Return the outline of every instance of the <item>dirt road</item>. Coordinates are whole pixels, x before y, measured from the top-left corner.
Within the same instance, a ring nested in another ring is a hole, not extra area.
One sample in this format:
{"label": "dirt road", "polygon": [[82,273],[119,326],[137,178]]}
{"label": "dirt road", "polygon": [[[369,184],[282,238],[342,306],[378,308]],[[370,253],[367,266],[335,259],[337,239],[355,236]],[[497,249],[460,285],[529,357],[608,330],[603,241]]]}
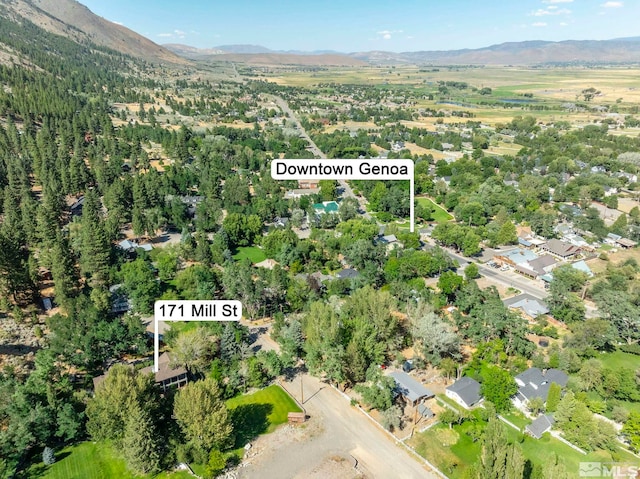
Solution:
{"label": "dirt road", "polygon": [[[304,406],[312,421],[316,421],[316,425],[310,428],[310,434],[302,440],[292,441],[282,444],[271,450],[265,449],[261,455],[255,458],[249,466],[241,469],[238,477],[242,479],[281,479],[309,477],[310,473],[330,457],[349,457],[355,459],[358,463],[357,471],[367,478],[394,479],[428,479],[437,477],[425,468],[401,446],[394,444],[393,440],[368,419],[333,388],[308,375],[303,375],[305,401]],[[293,395],[300,399],[300,377],[285,385]],[[268,435],[263,438],[268,442]]]}

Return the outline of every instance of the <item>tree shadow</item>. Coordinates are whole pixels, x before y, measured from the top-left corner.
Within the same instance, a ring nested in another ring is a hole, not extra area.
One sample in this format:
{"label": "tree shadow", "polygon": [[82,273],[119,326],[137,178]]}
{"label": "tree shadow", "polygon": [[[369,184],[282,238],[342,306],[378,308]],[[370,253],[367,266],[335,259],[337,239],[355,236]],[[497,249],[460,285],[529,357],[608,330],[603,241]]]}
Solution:
{"label": "tree shadow", "polygon": [[240,405],[231,411],[231,418],[235,434],[235,448],[242,447],[256,437],[261,434],[265,433],[268,429],[270,424],[268,418],[269,414],[273,411],[273,404],[246,404]]}

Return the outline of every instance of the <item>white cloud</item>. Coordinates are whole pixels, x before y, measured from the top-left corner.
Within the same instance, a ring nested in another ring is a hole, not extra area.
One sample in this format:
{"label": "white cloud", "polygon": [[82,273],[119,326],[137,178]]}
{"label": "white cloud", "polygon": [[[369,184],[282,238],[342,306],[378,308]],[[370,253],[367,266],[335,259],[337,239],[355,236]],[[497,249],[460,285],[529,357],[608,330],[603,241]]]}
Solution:
{"label": "white cloud", "polygon": [[560,9],[556,6],[551,6],[546,9],[539,9],[531,13],[530,15],[540,17],[538,16],[557,15],[567,15],[571,13],[571,10],[564,8]]}
{"label": "white cloud", "polygon": [[542,0],[542,3],[549,4],[567,3],[571,3],[574,1],[572,0]]}
{"label": "white cloud", "polygon": [[601,7],[608,8],[619,8],[624,6],[623,2],[619,1],[608,1],[602,4],[601,3]]}
{"label": "white cloud", "polygon": [[547,25],[547,23],[543,22],[535,22],[531,24],[531,26],[536,27],[546,27]]}
{"label": "white cloud", "polygon": [[170,33],[163,33],[157,34],[158,37],[169,38],[173,38],[184,39],[185,37],[185,32],[181,30],[177,29]]}
{"label": "white cloud", "polygon": [[568,23],[564,22],[562,22],[558,25],[563,26],[568,26]]}
{"label": "white cloud", "polygon": [[381,38],[385,40],[389,40],[391,39],[393,34],[398,34],[403,33],[403,30],[382,30],[382,31],[375,32],[382,37]]}

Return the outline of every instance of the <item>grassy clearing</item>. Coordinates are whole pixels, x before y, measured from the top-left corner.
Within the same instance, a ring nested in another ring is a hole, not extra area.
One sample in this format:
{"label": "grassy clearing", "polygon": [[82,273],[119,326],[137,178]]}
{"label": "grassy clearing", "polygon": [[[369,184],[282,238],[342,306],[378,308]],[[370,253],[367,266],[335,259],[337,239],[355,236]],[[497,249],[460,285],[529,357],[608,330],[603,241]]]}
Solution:
{"label": "grassy clearing", "polygon": [[452,220],[453,216],[451,215],[445,210],[430,199],[423,197],[419,197],[421,198],[416,198],[417,202],[426,207],[430,205],[433,210],[432,217],[435,222],[439,223],[443,223]]}
{"label": "grassy clearing", "polygon": [[279,425],[288,421],[288,412],[301,412],[301,410],[291,397],[279,386],[273,385],[254,393],[235,397],[226,402],[227,406],[231,412],[234,429],[236,433],[236,447],[241,447],[258,435],[271,432]]}
{"label": "grassy clearing", "polygon": [[[448,426],[440,424],[423,433],[417,434],[409,441],[419,454],[431,461],[453,479],[465,477],[465,472],[474,464],[478,462],[481,452],[481,441],[473,442],[470,436],[465,433],[472,427],[472,422],[468,421],[459,426],[454,426],[452,432],[447,432]],[[510,442],[517,443],[522,450],[525,457],[534,465],[541,466],[548,462],[557,460],[564,463],[570,477],[577,476],[580,462],[605,462],[618,461],[636,464],[638,459],[621,450],[616,452],[615,460],[608,451],[599,451],[583,455],[546,433],[540,440],[524,435],[505,425],[505,431]],[[452,445],[448,444],[457,434],[457,442]]]}
{"label": "grassy clearing", "polygon": [[265,260],[266,256],[264,252],[259,248],[252,246],[250,247],[242,247],[238,248],[233,256],[234,260],[240,261],[247,258],[253,263],[258,263]]}
{"label": "grassy clearing", "polygon": [[48,467],[41,463],[34,465],[19,477],[26,478],[69,479],[108,479],[112,478],[133,479],[134,475],[127,471],[124,460],[116,456],[115,452],[109,444],[103,443],[84,442],[74,446],[67,447],[56,453],[57,462]]}
{"label": "grassy clearing", "polygon": [[625,368],[636,370],[640,367],[640,356],[620,351],[616,351],[611,353],[603,353],[596,356],[596,359],[600,361],[605,367],[616,370],[616,369]]}

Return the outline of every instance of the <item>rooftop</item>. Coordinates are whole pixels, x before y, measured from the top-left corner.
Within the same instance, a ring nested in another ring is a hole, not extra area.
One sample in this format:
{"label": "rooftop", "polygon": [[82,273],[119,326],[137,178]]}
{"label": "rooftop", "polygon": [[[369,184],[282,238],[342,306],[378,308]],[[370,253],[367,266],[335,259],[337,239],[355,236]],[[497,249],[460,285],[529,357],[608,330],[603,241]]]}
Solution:
{"label": "rooftop", "polygon": [[396,388],[400,394],[408,399],[412,402],[415,402],[423,398],[435,397],[435,394],[416,380],[404,372],[398,371],[394,371],[389,374],[396,382]]}
{"label": "rooftop", "polygon": [[470,406],[480,401],[481,397],[480,392],[480,384],[472,378],[466,376],[461,378],[451,385],[446,388],[447,390],[455,393],[469,406]]}

